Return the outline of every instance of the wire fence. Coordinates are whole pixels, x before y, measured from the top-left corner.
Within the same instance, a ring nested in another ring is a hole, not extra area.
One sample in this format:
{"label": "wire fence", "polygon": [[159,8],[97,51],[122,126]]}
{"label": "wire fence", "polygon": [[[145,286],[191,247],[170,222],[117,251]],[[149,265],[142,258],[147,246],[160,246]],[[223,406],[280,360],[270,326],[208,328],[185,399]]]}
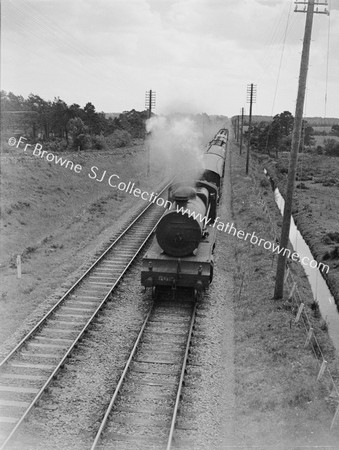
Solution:
{"label": "wire fence", "polygon": [[[284,283],[284,287],[288,294],[287,300],[295,306],[291,310],[296,312],[294,320],[295,324],[301,323],[305,329],[306,337],[304,348],[311,348],[317,361],[318,365],[317,381],[321,381],[324,377],[328,377],[331,388],[330,396],[337,404],[333,418],[330,425],[330,431],[334,427],[335,423],[339,423],[339,390],[328,366],[328,362],[325,358],[322,350],[305,307],[306,303],[303,299],[295,279],[289,267],[289,262],[287,259]],[[257,201],[261,206],[267,217],[270,227],[271,233],[275,242],[279,242],[279,229],[271,211],[268,206],[266,201],[263,197],[256,177],[252,172],[251,176],[252,182],[252,190],[258,200]],[[273,265],[276,255],[274,252],[271,260]]]}

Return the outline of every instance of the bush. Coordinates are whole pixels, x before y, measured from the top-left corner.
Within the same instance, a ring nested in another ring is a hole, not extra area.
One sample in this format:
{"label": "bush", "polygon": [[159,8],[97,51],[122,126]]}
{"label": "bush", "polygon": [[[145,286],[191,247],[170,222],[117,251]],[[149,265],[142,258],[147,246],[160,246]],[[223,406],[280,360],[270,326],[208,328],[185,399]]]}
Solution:
{"label": "bush", "polygon": [[324,142],[325,146],[324,147],[324,153],[329,156],[332,156],[339,157],[339,142],[334,139],[326,139]]}
{"label": "bush", "polygon": [[67,144],[66,140],[57,140],[53,141],[47,142],[44,144],[44,148],[46,151],[53,152],[61,152],[67,150]]}
{"label": "bush", "polygon": [[91,138],[89,134],[80,134],[73,138],[73,147],[76,149],[84,150],[87,149],[91,146]]}
{"label": "bush", "polygon": [[315,152],[317,153],[315,154],[322,155],[324,152],[324,148],[320,145],[319,144],[316,148]]}
{"label": "bush", "polygon": [[108,144],[113,146],[114,147],[124,147],[128,146],[131,142],[131,134],[128,132],[124,130],[115,130],[114,133],[107,137],[106,141],[107,140]]}
{"label": "bush", "polygon": [[105,138],[101,133],[100,135],[96,135],[92,137],[92,148],[97,150],[106,149],[107,149],[107,144]]}

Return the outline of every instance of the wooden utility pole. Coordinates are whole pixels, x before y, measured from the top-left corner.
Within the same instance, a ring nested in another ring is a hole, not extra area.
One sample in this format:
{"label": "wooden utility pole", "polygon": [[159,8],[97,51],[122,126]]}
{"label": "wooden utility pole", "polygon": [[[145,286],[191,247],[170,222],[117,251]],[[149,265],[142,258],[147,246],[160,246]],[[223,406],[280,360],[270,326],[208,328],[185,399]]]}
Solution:
{"label": "wooden utility pole", "polygon": [[240,132],[240,156],[242,152],[243,138],[243,128],[244,112],[244,107],[242,107],[241,121]]}
{"label": "wooden utility pole", "polygon": [[[300,143],[303,115],[303,111],[309,58],[311,38],[315,0],[310,0],[307,2],[296,2],[296,12],[307,12],[302,52],[300,68],[298,90],[295,114],[290,155],[286,195],[281,236],[280,241],[280,248],[288,248],[292,208],[298,153]],[[284,279],[286,256],[286,252],[279,253],[277,266],[274,298],[279,299],[283,297]],[[299,11],[297,5],[302,4],[307,5],[307,10]],[[317,7],[320,4],[327,4],[325,3],[317,3]]]}
{"label": "wooden utility pole", "polygon": [[247,86],[247,100],[250,104],[249,120],[248,137],[247,153],[246,162],[246,175],[248,174],[249,166],[249,158],[251,142],[251,137],[252,117],[252,106],[254,101],[255,103],[256,90],[256,86],[253,85],[253,83],[249,86]]}

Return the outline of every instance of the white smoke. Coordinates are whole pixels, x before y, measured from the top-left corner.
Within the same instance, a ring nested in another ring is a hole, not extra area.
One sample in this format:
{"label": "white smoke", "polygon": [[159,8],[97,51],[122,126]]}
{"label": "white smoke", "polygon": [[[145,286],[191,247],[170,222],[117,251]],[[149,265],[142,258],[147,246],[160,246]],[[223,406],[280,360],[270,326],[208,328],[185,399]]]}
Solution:
{"label": "white smoke", "polygon": [[204,152],[203,137],[194,120],[188,117],[176,116],[169,117],[159,116],[155,116],[147,120],[146,129],[149,134],[147,140],[150,150],[150,156],[152,164],[159,165],[167,170],[168,168],[168,173],[184,178],[188,177],[193,180],[199,177],[204,170],[202,157]]}

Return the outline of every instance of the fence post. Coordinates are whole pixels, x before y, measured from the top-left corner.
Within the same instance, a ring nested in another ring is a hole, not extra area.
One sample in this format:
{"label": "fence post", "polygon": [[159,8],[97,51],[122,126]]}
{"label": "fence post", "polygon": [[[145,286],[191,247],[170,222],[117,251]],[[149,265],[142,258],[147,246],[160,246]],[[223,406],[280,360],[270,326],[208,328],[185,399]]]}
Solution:
{"label": "fence post", "polygon": [[293,296],[294,292],[296,288],[296,282],[293,282],[293,284],[292,288],[288,297],[289,301]]}
{"label": "fence post", "polygon": [[334,415],[333,419],[331,423],[330,429],[331,431],[339,414],[339,403],[338,406]]}
{"label": "fence post", "polygon": [[311,327],[308,332],[304,347],[305,348],[310,344],[313,334],[313,328]]}
{"label": "fence post", "polygon": [[301,303],[299,306],[297,314],[295,319],[295,323],[298,323],[300,319],[304,306],[304,303]]}
{"label": "fence post", "polygon": [[325,360],[324,360],[323,361],[320,368],[317,378],[317,381],[319,381],[323,375],[327,365],[327,361]]}

